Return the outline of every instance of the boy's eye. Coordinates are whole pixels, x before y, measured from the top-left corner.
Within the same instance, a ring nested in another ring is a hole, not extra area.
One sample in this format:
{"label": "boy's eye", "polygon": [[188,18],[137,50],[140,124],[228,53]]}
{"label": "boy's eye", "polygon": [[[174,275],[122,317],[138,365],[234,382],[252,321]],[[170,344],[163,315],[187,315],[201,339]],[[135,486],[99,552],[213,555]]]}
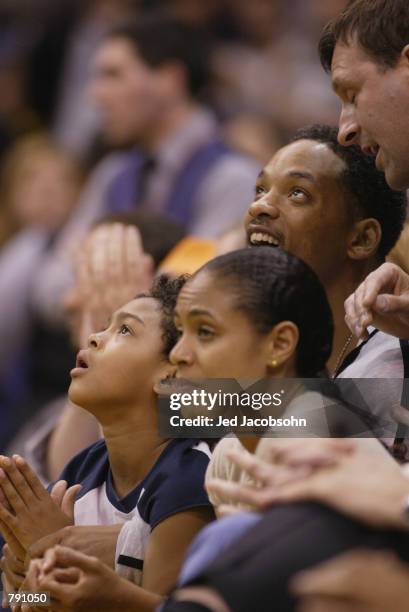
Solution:
{"label": "boy's eye", "polygon": [[206,327],[199,327],[198,330],[198,336],[205,339],[208,339],[214,336],[214,331]]}
{"label": "boy's eye", "polygon": [[123,335],[126,335],[131,333],[131,331],[129,327],[127,325],[123,324],[122,324],[119,329],[119,333]]}
{"label": "boy's eye", "polygon": [[263,195],[266,191],[263,186],[257,185],[256,184],[255,191],[255,195],[258,196]]}

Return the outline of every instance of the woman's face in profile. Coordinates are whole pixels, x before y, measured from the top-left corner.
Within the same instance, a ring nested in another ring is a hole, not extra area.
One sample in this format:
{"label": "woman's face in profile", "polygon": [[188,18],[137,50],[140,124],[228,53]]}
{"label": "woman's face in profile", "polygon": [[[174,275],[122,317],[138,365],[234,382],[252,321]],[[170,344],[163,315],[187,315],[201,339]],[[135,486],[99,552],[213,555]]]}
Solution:
{"label": "woman's face in profile", "polygon": [[239,378],[246,379],[261,378],[267,375],[267,368],[271,347],[268,335],[261,335],[248,318],[234,303],[241,299],[233,294],[230,287],[223,288],[223,281],[218,281],[214,274],[203,271],[186,283],[179,295],[175,312],[175,323],[181,335],[170,356],[171,362],[177,366],[177,377],[195,379],[212,378]]}

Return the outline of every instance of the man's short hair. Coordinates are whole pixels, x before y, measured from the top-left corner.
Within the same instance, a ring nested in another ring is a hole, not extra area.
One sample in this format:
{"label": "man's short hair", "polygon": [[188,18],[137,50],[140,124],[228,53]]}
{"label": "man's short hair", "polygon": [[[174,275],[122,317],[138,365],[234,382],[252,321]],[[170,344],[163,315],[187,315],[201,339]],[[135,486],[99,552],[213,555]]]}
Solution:
{"label": "man's short hair", "polygon": [[379,222],[382,232],[382,237],[378,249],[379,258],[383,260],[396,243],[402,231],[406,215],[407,199],[405,193],[393,190],[388,186],[383,173],[376,169],[374,158],[364,153],[359,146],[354,145],[347,147],[341,146],[338,141],[338,129],[326,125],[316,124],[299,129],[295,134],[293,141],[304,140],[304,139],[316,141],[326,145],[346,164],[346,168],[340,175],[340,185],[345,192],[345,200],[353,205],[351,211],[366,218],[374,218]]}
{"label": "man's short hair", "polygon": [[122,38],[127,40],[134,46],[135,50],[145,63],[151,67],[156,68],[168,62],[174,61],[178,62],[185,68],[187,75],[187,82],[190,93],[194,96],[198,95],[207,83],[208,73],[208,59],[209,49],[207,37],[202,30],[184,23],[166,13],[155,13],[150,15],[139,17],[137,21],[131,21],[115,28],[108,33],[107,38]]}
{"label": "man's short hair", "polygon": [[321,62],[326,72],[330,71],[335,47],[338,42],[347,43],[354,37],[365,52],[373,58],[375,62],[384,68],[394,67],[402,50],[409,41],[409,9],[408,0],[351,0],[343,12],[325,27],[319,42],[319,53]]}

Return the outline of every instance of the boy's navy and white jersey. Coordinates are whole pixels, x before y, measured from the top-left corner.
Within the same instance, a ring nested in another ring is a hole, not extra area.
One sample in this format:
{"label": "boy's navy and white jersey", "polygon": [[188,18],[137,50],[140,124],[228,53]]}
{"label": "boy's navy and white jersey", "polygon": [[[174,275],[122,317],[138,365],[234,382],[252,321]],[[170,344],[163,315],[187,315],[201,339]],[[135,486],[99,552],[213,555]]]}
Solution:
{"label": "boy's navy and white jersey", "polygon": [[212,507],[204,488],[204,478],[211,453],[207,443],[196,439],[174,439],[165,448],[149,472],[139,484],[123,498],[118,498],[114,488],[106,444],[103,439],[78,454],[67,465],[59,478],[67,480],[68,485],[81,484],[82,488],[75,503],[74,510],[74,524],[79,525],[105,525],[126,523],[127,529],[121,531],[117,546],[116,564],[117,570],[120,574],[139,584],[142,576],[143,561],[150,532],[162,521],[177,513],[199,507]]}

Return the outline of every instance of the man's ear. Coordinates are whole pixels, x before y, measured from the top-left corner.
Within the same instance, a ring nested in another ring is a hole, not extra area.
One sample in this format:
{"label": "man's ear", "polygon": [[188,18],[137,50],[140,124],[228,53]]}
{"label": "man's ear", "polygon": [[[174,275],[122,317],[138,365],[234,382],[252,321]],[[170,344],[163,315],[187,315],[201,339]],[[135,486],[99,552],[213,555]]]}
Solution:
{"label": "man's ear", "polygon": [[299,338],[299,331],[297,326],[291,321],[283,321],[274,326],[269,335],[268,346],[267,366],[272,372],[276,369],[292,370],[294,366],[296,350]]}
{"label": "man's ear", "polygon": [[379,223],[376,219],[370,218],[366,218],[355,223],[353,228],[349,234],[347,252],[350,259],[359,260],[365,260],[376,255],[382,236],[382,231]]}

